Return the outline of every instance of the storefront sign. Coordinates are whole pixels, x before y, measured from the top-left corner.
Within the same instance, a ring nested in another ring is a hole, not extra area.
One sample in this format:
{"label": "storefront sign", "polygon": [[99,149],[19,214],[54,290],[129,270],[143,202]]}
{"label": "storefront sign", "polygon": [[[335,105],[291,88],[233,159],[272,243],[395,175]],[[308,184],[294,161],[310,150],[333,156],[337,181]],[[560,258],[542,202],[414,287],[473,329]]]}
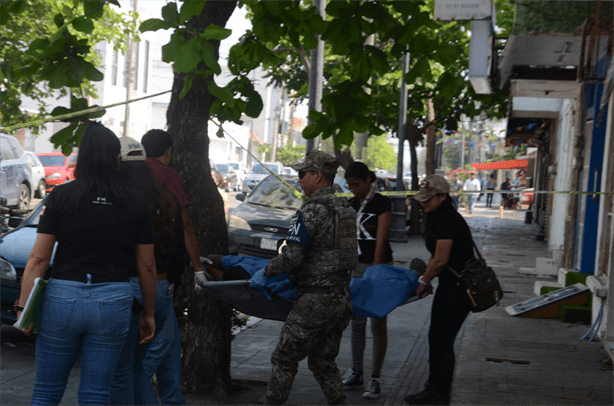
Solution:
{"label": "storefront sign", "polygon": [[462,20],[486,19],[491,17],[493,8],[492,0],[435,0],[435,20],[449,21]]}

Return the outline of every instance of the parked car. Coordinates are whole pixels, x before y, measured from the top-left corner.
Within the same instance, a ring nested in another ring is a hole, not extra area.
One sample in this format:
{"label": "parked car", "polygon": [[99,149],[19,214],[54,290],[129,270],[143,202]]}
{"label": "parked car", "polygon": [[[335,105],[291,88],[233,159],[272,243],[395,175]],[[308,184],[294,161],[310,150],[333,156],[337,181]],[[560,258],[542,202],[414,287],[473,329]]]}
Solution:
{"label": "parked car", "polygon": [[239,185],[237,179],[237,175],[228,164],[218,164],[217,167],[222,176],[223,184],[226,186],[224,187],[227,192],[231,191],[235,191],[239,189]]}
{"label": "parked car", "polygon": [[244,164],[241,162],[228,162],[227,165],[229,165],[235,173],[237,176],[237,182],[240,189],[247,174],[247,171]]}
{"label": "parked car", "polygon": [[[244,202],[230,212],[228,225],[229,249],[232,254],[242,254],[267,258],[272,258],[277,255],[279,247],[287,236],[291,218],[301,206],[303,200],[294,194],[292,190],[285,185],[273,175],[269,175],[255,186],[253,190],[247,196],[242,192],[235,197]],[[288,176],[283,174],[279,176],[302,194],[302,189],[296,176]],[[337,183],[334,187],[336,193],[343,193],[342,188]]]}
{"label": "parked car", "polygon": [[[270,174],[261,164],[257,164],[252,167],[250,171],[245,178],[242,187],[242,192],[249,193],[259,182]],[[265,162],[264,165],[270,169],[276,174],[281,174],[283,166],[281,163],[273,162]]]}
{"label": "parked car", "polygon": [[26,157],[27,160],[32,172],[31,183],[35,187],[34,192],[34,197],[39,198],[43,198],[46,193],[45,169],[42,163],[39,158],[34,152],[30,151],[25,151]]}
{"label": "parked car", "polygon": [[48,193],[55,187],[64,183],[68,180],[74,180],[74,171],[76,167],[77,158],[77,154],[73,153],[67,156],[60,152],[53,152],[51,153],[39,153],[37,155],[45,168],[47,191]]}
{"label": "parked car", "polygon": [[29,208],[33,190],[31,179],[32,173],[25,153],[16,138],[5,134],[0,134],[0,189],[7,202],[7,206],[24,210]]}
{"label": "parked car", "polygon": [[[30,213],[22,220],[20,224],[16,224],[14,229],[0,236],[0,286],[1,320],[2,324],[13,324],[16,320],[16,314],[13,309],[13,302],[19,297],[21,281],[26,264],[35,243],[37,236],[37,228],[41,212],[45,204],[47,196],[38,203]],[[52,266],[57,243],[56,242],[49,266]]]}
{"label": "parked car", "polygon": [[283,174],[291,176],[297,176],[298,174],[298,172],[292,168],[290,167],[283,167],[282,172]]}

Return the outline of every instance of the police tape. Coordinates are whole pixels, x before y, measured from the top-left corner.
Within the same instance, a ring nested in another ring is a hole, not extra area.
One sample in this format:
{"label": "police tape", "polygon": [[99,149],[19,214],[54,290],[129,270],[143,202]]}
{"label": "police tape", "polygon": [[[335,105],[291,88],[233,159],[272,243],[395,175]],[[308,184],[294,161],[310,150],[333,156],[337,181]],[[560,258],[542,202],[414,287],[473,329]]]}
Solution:
{"label": "police tape", "polygon": [[28,122],[6,127],[0,127],[0,131],[7,132],[22,128],[37,126],[53,121],[59,121],[80,116],[114,107],[115,107],[159,96],[171,92],[172,90],[165,91],[135,99],[128,100],[104,106],[99,106],[55,116],[51,116],[38,119]]}
{"label": "police tape", "polygon": [[[614,192],[577,191],[542,191],[520,190],[484,190],[482,191],[450,191],[450,193],[480,194],[493,194],[497,193],[506,194],[521,194],[525,195],[536,194],[558,194],[581,195],[613,195]],[[381,191],[380,194],[387,196],[409,196],[418,194],[420,191]],[[345,193],[343,194],[335,194],[342,197],[354,195],[350,193]]]}

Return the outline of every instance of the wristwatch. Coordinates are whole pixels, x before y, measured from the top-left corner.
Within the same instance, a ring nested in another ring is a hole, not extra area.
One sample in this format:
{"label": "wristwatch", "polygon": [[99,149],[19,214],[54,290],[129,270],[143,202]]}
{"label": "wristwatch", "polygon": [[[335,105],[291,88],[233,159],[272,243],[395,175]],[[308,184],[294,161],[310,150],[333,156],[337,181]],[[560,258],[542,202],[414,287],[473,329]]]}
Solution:
{"label": "wristwatch", "polygon": [[23,311],[24,309],[25,308],[17,303],[19,303],[19,299],[16,299],[14,303],[14,311],[18,312],[19,311]]}
{"label": "wristwatch", "polygon": [[429,286],[430,284],[430,283],[423,281],[423,275],[419,277],[418,281],[420,285],[425,286]]}

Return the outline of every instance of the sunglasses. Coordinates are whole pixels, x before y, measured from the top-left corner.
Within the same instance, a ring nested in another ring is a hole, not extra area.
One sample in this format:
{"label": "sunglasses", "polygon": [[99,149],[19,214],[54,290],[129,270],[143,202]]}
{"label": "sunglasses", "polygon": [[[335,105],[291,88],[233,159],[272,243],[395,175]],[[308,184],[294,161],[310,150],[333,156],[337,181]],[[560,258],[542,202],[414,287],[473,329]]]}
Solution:
{"label": "sunglasses", "polygon": [[312,171],[304,171],[300,170],[299,172],[298,170],[298,176],[299,180],[302,180],[307,173],[310,172],[314,172]]}

